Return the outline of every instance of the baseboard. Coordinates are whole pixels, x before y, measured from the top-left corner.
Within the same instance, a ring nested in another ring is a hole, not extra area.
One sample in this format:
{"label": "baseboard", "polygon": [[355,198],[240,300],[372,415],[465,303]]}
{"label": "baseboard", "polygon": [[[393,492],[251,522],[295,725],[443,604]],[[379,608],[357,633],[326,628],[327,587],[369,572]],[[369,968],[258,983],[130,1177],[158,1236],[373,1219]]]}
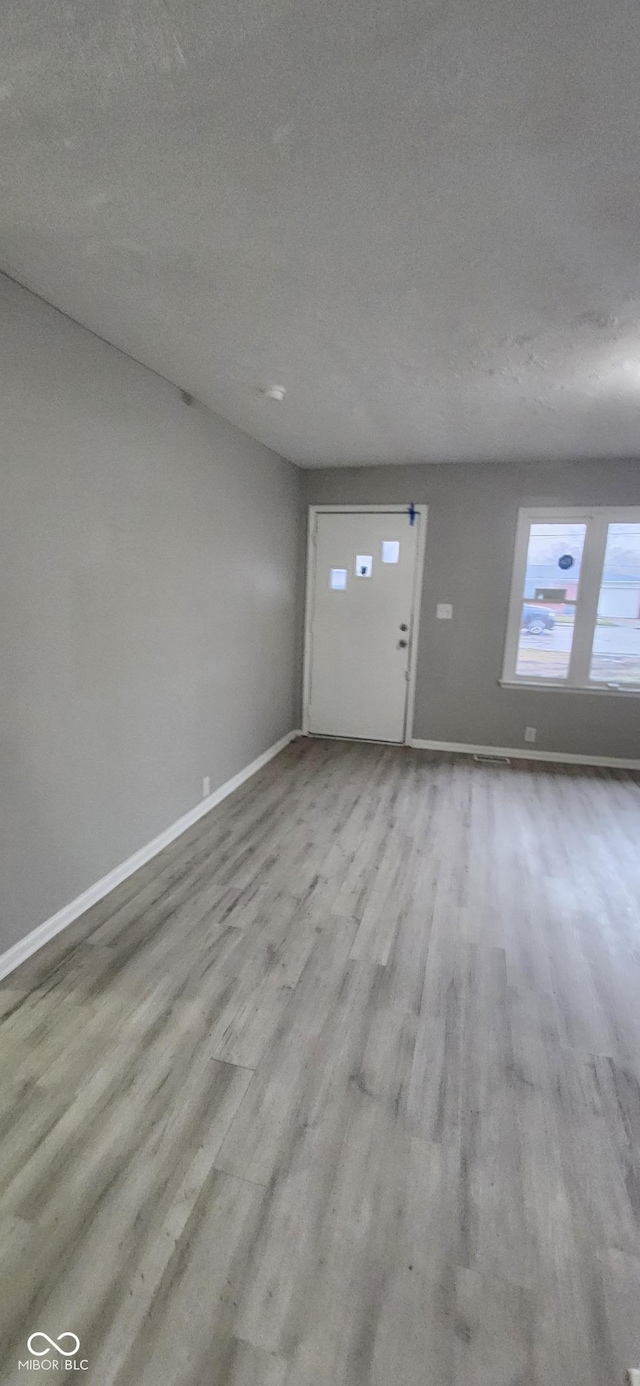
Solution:
{"label": "baseboard", "polygon": [[621,769],[640,770],[640,759],[591,756],[574,753],[556,752],[518,748],[448,742],[416,738],[411,738],[409,744],[414,748],[473,755],[477,754],[507,756],[513,759],[519,759]]}
{"label": "baseboard", "polygon": [[48,919],[31,931],[0,956],[0,980],[7,976],[66,927],[138,870],[256,773],[301,733],[296,729],[287,734],[148,843]]}

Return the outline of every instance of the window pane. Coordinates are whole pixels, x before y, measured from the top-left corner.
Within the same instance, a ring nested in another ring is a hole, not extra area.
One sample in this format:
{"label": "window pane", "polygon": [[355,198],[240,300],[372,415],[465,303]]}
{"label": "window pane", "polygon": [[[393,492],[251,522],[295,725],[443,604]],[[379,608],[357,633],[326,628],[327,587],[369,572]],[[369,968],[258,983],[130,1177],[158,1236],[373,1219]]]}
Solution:
{"label": "window pane", "polygon": [[597,681],[625,684],[640,684],[640,523],[616,523],[609,526],[593,647],[590,676]]}
{"label": "window pane", "polygon": [[531,524],[528,547],[516,668],[517,675],[525,678],[566,679],[568,672],[573,636],[575,613],[586,528],[586,524],[548,523]]}

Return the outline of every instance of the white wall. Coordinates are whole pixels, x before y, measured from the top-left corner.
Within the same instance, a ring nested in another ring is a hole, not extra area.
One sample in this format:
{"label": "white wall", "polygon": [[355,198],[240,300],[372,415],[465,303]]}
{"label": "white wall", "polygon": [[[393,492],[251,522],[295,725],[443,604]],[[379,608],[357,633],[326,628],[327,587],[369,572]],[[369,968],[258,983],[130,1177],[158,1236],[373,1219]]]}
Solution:
{"label": "white wall", "polygon": [[156,835],[200,799],[202,777],[209,773],[213,790],[294,726],[298,475],[294,467],[198,405],[185,406],[179,391],[0,276],[0,948],[7,947]]}

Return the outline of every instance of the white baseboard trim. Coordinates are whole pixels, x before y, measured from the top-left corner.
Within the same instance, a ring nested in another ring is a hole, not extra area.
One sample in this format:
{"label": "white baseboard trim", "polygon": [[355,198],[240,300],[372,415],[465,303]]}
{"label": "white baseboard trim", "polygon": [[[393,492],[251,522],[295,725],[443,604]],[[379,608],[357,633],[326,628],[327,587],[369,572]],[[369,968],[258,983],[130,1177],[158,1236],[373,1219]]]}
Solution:
{"label": "white baseboard trim", "polygon": [[636,770],[640,770],[640,759],[607,757],[595,755],[591,756],[573,753],[556,752],[484,745],[479,745],[410,738],[409,745],[414,748],[473,755],[495,755],[518,759],[582,765],[586,766]]}
{"label": "white baseboard trim", "polygon": [[0,980],[7,976],[61,931],[133,874],[256,773],[301,733],[293,729],[235,775],[202,800],[165,830],[48,919],[31,931],[0,956]]}

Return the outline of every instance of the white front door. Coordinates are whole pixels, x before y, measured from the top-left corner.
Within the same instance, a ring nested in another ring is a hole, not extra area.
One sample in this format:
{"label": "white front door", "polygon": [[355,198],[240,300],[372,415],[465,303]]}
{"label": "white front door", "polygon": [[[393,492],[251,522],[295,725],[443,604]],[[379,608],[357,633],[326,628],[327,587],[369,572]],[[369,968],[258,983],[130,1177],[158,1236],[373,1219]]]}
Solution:
{"label": "white front door", "polygon": [[420,513],[390,512],[333,513],[321,511],[312,516],[310,610],[307,625],[308,637],[307,728],[311,733],[392,742],[404,741],[412,631],[411,627]]}

